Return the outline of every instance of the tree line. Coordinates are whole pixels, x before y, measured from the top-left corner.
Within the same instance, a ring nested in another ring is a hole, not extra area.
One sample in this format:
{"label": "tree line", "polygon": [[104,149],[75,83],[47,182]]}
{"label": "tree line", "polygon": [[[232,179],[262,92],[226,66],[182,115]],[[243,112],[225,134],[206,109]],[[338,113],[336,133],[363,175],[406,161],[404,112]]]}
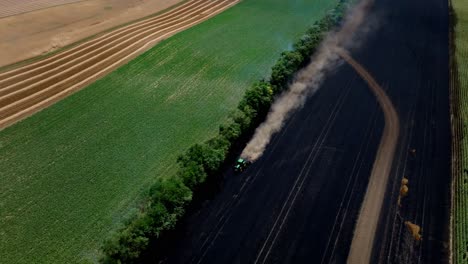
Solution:
{"label": "tree line", "polygon": [[174,229],[177,223],[185,213],[192,200],[193,194],[207,179],[219,175],[229,156],[245,142],[247,137],[251,135],[256,127],[264,120],[275,97],[287,89],[294,77],[295,73],[308,64],[312,56],[328,32],[340,23],[345,13],[345,0],[340,0],[338,4],[320,20],[314,23],[299,40],[295,42],[291,51],[282,52],[279,59],[273,67],[269,80],[260,80],[247,89],[237,108],[229,117],[228,121],[219,127],[219,131],[216,136],[205,142],[193,145],[183,154],[177,158],[178,170],[175,177],[167,178],[158,177],[149,192],[141,209],[102,245],[100,263],[138,263],[148,249],[150,242],[158,239],[166,232]]}

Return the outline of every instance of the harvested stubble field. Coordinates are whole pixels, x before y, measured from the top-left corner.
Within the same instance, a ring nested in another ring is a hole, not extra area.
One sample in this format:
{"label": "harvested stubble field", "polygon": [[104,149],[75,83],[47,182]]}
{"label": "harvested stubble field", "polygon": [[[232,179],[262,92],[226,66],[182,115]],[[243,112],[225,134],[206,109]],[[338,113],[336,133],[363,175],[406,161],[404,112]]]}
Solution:
{"label": "harvested stubble field", "polygon": [[48,56],[59,51],[76,45],[96,35],[102,34],[123,25],[158,14],[180,3],[180,0],[154,0],[150,1],[134,0],[90,0],[69,2],[72,0],[24,0],[20,1],[0,0],[0,10],[12,14],[13,11],[21,12],[30,10],[32,11],[0,18],[0,49],[3,53],[0,57],[0,71],[13,68],[19,64],[23,65],[37,60],[44,55]]}
{"label": "harvested stubble field", "polygon": [[458,96],[457,100],[461,118],[461,148],[460,163],[462,169],[458,171],[458,175],[454,175],[455,179],[454,183],[454,221],[454,259],[455,263],[464,264],[468,263],[468,136],[468,46],[468,2],[463,0],[451,0],[456,15],[455,36],[455,56],[458,67],[458,93],[454,96]]}
{"label": "harvested stubble field", "polygon": [[335,5],[336,1],[319,0],[312,3],[304,0],[291,2],[279,0],[245,0],[218,16],[166,40],[121,68],[71,96],[19,123],[0,131],[0,254],[6,263],[56,262],[67,263],[94,261],[101,241],[127,217],[137,205],[139,197],[157,176],[170,177],[174,171],[175,158],[190,145],[208,138],[216,132],[218,126],[239,101],[244,91],[254,81],[266,75],[281,51],[287,48],[314,21]]}
{"label": "harvested stubble field", "polygon": [[85,0],[24,0],[20,1],[14,0],[0,0],[0,18],[19,14],[33,11],[60,5],[83,1]]}

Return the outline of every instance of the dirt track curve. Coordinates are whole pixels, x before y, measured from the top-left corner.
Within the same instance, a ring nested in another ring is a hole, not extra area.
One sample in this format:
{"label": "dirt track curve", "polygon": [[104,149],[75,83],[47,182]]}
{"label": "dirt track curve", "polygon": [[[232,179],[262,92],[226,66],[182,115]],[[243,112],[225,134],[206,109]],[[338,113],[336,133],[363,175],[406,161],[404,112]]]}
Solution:
{"label": "dirt track curve", "polygon": [[211,17],[236,4],[238,0],[191,0],[161,15],[126,26],[91,40],[65,51],[31,64],[5,72],[0,73],[0,130],[50,105],[82,88],[138,55],[149,48],[155,43]]}
{"label": "dirt track curve", "polygon": [[361,264],[370,263],[376,230],[378,224],[380,213],[384,198],[397,144],[399,133],[399,119],[396,111],[391,101],[384,91],[367,71],[358,63],[345,51],[341,49],[336,49],[337,53],[349,64],[353,67],[360,76],[365,80],[376,97],[378,102],[384,113],[385,125],[383,133],[372,169],[367,189],[354,232],[348,259],[348,264]]}

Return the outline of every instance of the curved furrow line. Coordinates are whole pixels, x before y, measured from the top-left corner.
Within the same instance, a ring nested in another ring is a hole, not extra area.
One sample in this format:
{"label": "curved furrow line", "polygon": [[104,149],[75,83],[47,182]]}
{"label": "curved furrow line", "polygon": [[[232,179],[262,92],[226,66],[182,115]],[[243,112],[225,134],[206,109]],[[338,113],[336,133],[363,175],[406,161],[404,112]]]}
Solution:
{"label": "curved furrow line", "polygon": [[[180,26],[154,39],[147,39],[152,36],[146,37],[147,41],[143,46],[135,50],[131,50],[121,54],[121,55],[115,63],[101,63],[99,69],[89,72],[91,75],[81,76],[72,76],[62,83],[61,84],[63,89],[57,90],[48,89],[35,94],[21,100],[21,103],[15,102],[13,107],[10,105],[1,109],[0,110],[0,129],[12,124],[48,106],[69,95],[92,82],[101,76],[113,70],[116,66],[127,62],[148,48],[155,43],[176,33],[192,26],[208,18],[213,16],[238,3],[238,1],[226,0],[219,4],[209,12],[205,12],[198,17],[180,25]],[[71,80],[75,82],[72,85],[68,84]],[[4,110],[8,112],[8,114],[4,114]]]}
{"label": "curved furrow line", "polygon": [[102,45],[121,37],[141,28],[152,25],[156,23],[164,22],[168,19],[180,16],[183,13],[194,9],[204,2],[208,2],[205,0],[196,0],[194,1],[190,1],[185,4],[156,17],[141,21],[115,30],[93,39],[85,42],[74,47],[41,60],[0,74],[0,88],[11,84],[35,74],[38,74],[51,69],[58,65],[59,65],[68,60],[87,53]]}
{"label": "curved furrow line", "polygon": [[0,108],[27,96],[61,81],[64,77],[84,70],[89,67],[91,67],[97,63],[103,58],[111,56],[121,50],[127,49],[139,44],[139,41],[145,36],[153,36],[156,34],[163,33],[183,21],[188,21],[214,6],[217,2],[206,2],[208,3],[188,13],[183,16],[172,21],[152,28],[148,28],[143,31],[130,35],[128,38],[120,40],[117,45],[110,45],[104,46],[88,54],[70,61],[46,73],[38,75],[0,90]]}

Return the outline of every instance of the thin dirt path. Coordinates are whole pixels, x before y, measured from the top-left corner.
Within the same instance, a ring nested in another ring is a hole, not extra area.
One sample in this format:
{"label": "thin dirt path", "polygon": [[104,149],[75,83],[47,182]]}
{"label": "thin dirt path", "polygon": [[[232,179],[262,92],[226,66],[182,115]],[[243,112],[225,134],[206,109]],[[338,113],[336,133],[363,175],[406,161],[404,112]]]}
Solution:
{"label": "thin dirt path", "polygon": [[354,236],[352,242],[347,262],[350,264],[361,264],[370,263],[370,260],[375,238],[375,234],[384,198],[388,180],[392,165],[399,135],[399,120],[398,115],[390,99],[385,92],[367,71],[358,63],[343,49],[336,49],[337,54],[354,68],[357,73],[368,83],[369,87],[375,96],[384,113],[385,125],[383,133],[371,173],[367,189],[354,232]]}

